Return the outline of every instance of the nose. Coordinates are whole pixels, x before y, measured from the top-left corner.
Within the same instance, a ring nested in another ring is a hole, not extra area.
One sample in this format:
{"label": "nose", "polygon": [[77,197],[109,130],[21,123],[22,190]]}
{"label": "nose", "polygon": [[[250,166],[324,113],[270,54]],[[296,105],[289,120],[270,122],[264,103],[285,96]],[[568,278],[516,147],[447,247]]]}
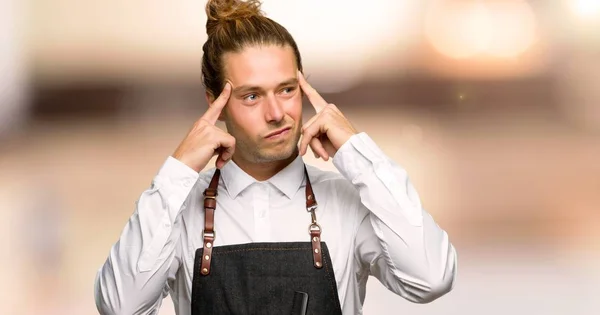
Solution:
{"label": "nose", "polygon": [[281,121],[284,117],[285,115],[282,104],[277,100],[275,96],[271,96],[267,98],[265,114],[265,119],[266,117],[267,122],[277,122]]}

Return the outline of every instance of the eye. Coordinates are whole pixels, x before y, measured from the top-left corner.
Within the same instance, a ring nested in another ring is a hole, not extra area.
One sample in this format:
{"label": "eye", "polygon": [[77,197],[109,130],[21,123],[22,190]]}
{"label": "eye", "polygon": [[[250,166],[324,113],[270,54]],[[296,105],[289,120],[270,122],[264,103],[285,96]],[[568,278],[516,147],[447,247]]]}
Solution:
{"label": "eye", "polygon": [[283,89],[282,92],[284,94],[288,94],[292,93],[295,89],[295,87],[287,87]]}
{"label": "eye", "polygon": [[244,100],[251,102],[255,101],[257,99],[258,95],[256,94],[249,94],[244,97]]}

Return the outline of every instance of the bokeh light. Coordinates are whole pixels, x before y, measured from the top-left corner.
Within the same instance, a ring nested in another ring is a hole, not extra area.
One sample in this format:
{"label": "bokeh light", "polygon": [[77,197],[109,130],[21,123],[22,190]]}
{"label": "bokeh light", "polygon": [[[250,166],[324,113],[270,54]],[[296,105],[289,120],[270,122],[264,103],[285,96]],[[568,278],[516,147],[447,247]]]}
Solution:
{"label": "bokeh light", "polygon": [[570,0],[570,6],[571,10],[579,17],[585,19],[589,19],[596,18],[600,17],[600,1],[596,0]]}
{"label": "bokeh light", "polygon": [[409,0],[373,0],[368,2],[353,0],[306,0],[304,1],[265,1],[263,7],[268,16],[279,21],[293,34],[302,53],[306,73],[314,77],[311,82],[323,92],[339,92],[349,89],[361,80],[373,54],[393,43],[403,41],[408,34],[407,25],[413,20],[414,2]]}
{"label": "bokeh light", "polygon": [[433,1],[426,16],[426,34],[433,46],[441,53],[451,58],[468,58],[484,51],[489,45],[491,41],[492,27],[487,7],[480,1]]}
{"label": "bokeh light", "polygon": [[425,29],[426,35],[433,47],[442,54],[450,58],[459,59],[468,58],[483,54],[498,57],[515,57],[527,50],[533,43],[535,36],[535,18],[530,6],[525,1],[519,0],[492,1],[472,0],[460,0],[456,1],[438,0],[432,2],[428,9],[425,22]]}
{"label": "bokeh light", "polygon": [[530,6],[525,0],[507,0],[499,1],[498,0],[485,3],[488,8],[487,12],[491,18],[493,33],[491,42],[487,50],[488,54],[499,57],[515,57],[523,53],[533,44],[536,35],[535,16]]}

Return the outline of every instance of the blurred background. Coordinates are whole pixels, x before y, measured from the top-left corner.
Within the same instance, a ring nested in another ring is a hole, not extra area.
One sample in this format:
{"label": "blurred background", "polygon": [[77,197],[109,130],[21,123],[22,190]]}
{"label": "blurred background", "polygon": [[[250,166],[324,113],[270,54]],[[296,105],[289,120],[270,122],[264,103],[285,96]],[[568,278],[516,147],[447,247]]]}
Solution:
{"label": "blurred background", "polygon": [[[367,0],[265,0],[263,11],[285,26],[298,41],[309,80],[329,102],[335,103],[360,130],[368,133],[389,156],[407,169],[427,209],[448,233],[459,254],[458,276],[453,292],[428,305],[414,305],[386,291],[374,278],[369,283],[364,314],[600,314],[600,108],[600,0],[523,1],[519,0]],[[202,49],[205,38],[204,0],[151,1],[147,0],[1,0],[0,5],[0,238],[1,314],[97,314],[93,298],[94,277],[134,209],[135,201],[207,106],[200,78]],[[306,155],[307,163],[332,170],[334,166]],[[169,297],[159,314],[175,314]],[[313,116],[310,105],[306,104],[305,118]]]}

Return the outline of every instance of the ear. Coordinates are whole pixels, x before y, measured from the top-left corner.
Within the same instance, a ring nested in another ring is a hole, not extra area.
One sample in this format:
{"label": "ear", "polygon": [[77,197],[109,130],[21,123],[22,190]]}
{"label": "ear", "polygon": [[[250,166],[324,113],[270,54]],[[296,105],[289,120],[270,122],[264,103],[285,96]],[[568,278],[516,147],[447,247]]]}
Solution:
{"label": "ear", "polygon": [[[205,96],[207,103],[209,106],[214,102],[215,98],[210,92],[206,91]],[[226,114],[223,112],[226,110],[226,106],[220,114],[218,118],[219,121],[224,121]]]}
{"label": "ear", "polygon": [[213,101],[214,103],[215,98],[210,92],[206,91],[205,93],[206,101],[207,99],[207,104],[211,105]]}

